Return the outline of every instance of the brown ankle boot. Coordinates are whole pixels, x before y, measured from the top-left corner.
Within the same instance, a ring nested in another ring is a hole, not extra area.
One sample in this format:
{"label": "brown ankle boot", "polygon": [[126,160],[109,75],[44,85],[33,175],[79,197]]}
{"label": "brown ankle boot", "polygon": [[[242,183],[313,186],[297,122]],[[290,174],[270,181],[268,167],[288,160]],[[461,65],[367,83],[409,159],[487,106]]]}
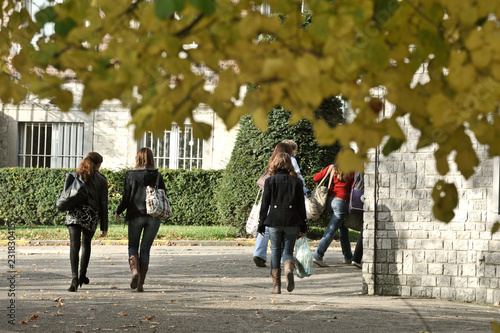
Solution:
{"label": "brown ankle boot", "polygon": [[138,281],[137,290],[138,292],[142,292],[144,291],[143,287],[148,269],[148,267],[147,265],[144,265],[140,266],[140,276]]}
{"label": "brown ankle boot", "polygon": [[139,263],[138,256],[136,255],[131,255],[129,259],[129,263],[132,274],[132,278],[130,284],[131,289],[136,289],[138,284],[139,276],[140,278],[139,267]]}
{"label": "brown ankle boot", "polygon": [[273,283],[273,294],[281,294],[281,269],[279,268],[277,269],[272,269],[271,271],[271,275]]}
{"label": "brown ankle boot", "polygon": [[289,259],[284,262],[284,266],[286,281],[287,292],[292,292],[294,289],[294,274],[295,264],[294,260],[290,259]]}

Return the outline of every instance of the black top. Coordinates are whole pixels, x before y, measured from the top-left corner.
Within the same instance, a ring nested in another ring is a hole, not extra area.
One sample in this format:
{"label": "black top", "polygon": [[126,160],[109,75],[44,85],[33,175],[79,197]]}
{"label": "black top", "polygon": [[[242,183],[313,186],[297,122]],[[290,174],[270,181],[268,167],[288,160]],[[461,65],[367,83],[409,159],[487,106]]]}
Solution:
{"label": "black top", "polygon": [[99,213],[100,227],[101,231],[108,231],[108,183],[106,177],[101,174],[100,172],[96,171],[92,177],[86,183],[86,187],[87,185],[89,190],[88,195],[88,205],[95,209]]}
{"label": "black top", "polygon": [[274,175],[269,177],[265,181],[259,217],[259,232],[263,231],[266,225],[271,227],[286,226],[299,226],[301,232],[305,233],[307,230],[307,220],[303,187],[303,183],[299,178],[291,176],[287,170],[280,170]]}
{"label": "black top", "polygon": [[124,193],[121,202],[116,211],[117,214],[121,214],[125,209],[127,210],[125,219],[130,220],[137,217],[147,216],[145,200],[146,198],[146,187],[149,186],[154,187],[159,173],[160,179],[158,188],[165,190],[165,184],[162,175],[155,169],[138,168],[126,172],[124,186]]}

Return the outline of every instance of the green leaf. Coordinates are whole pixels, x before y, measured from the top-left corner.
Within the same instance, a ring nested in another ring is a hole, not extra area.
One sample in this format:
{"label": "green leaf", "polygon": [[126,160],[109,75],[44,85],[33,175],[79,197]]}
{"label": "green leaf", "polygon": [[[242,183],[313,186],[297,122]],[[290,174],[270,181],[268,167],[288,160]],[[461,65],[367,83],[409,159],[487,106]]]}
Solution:
{"label": "green leaf", "polygon": [[67,17],[63,20],[55,23],[55,33],[60,36],[62,37],[66,37],[71,30],[78,25],[77,24],[72,18]]}
{"label": "green leaf", "polygon": [[181,12],[184,8],[185,3],[184,0],[157,0],[155,6],[155,11],[156,15],[159,19],[164,20],[169,17],[176,12]]}
{"label": "green leaf", "polygon": [[54,7],[50,6],[52,7],[47,7],[39,11],[35,14],[35,19],[38,27],[41,28],[47,23],[52,22],[54,22],[57,17],[57,13],[54,11]]}
{"label": "green leaf", "polygon": [[216,9],[216,5],[215,0],[189,0],[189,1],[192,5],[200,10],[206,15],[208,16],[214,14]]}

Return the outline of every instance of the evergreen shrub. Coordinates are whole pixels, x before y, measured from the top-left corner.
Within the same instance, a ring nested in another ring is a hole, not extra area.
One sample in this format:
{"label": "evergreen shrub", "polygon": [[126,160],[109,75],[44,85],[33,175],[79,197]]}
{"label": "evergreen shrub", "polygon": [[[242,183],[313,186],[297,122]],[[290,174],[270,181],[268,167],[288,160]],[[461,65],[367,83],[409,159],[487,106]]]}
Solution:
{"label": "evergreen shrub", "polygon": [[[257,128],[250,115],[242,117],[239,124],[239,130],[229,163],[223,173],[217,193],[219,214],[223,222],[237,228],[243,236],[245,232],[245,224],[258,191],[256,181],[264,171],[276,144],[286,139],[291,139],[297,143],[298,149],[296,157],[307,186],[311,192],[316,186],[312,179],[315,174],[334,161],[335,156],[339,149],[338,145],[325,147],[319,146],[315,139],[310,122],[304,119],[293,125],[289,125],[290,112],[278,106],[268,114],[268,132],[264,133]],[[316,111],[316,116],[326,120],[332,127],[339,123],[343,122],[341,107],[341,100],[332,97],[324,100],[321,106]],[[328,218],[325,213],[322,218],[312,223],[316,225],[326,225]]]}

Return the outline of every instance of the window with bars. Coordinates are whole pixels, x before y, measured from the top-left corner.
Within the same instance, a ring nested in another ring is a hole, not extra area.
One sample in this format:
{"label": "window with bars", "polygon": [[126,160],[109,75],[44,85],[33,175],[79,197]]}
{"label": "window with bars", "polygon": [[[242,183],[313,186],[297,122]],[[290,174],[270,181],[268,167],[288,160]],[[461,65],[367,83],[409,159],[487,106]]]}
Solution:
{"label": "window with bars", "polygon": [[19,139],[18,166],[23,167],[58,168],[76,168],[79,164],[83,157],[84,131],[84,127],[83,123],[19,123]]}
{"label": "window with bars", "polygon": [[190,125],[185,125],[184,129],[176,125],[172,125],[171,131],[165,131],[162,138],[154,138],[151,132],[144,134],[143,141],[143,145],[152,149],[155,159],[156,166],[160,168],[181,169],[201,169],[203,156],[203,141],[193,137],[192,128]]}

